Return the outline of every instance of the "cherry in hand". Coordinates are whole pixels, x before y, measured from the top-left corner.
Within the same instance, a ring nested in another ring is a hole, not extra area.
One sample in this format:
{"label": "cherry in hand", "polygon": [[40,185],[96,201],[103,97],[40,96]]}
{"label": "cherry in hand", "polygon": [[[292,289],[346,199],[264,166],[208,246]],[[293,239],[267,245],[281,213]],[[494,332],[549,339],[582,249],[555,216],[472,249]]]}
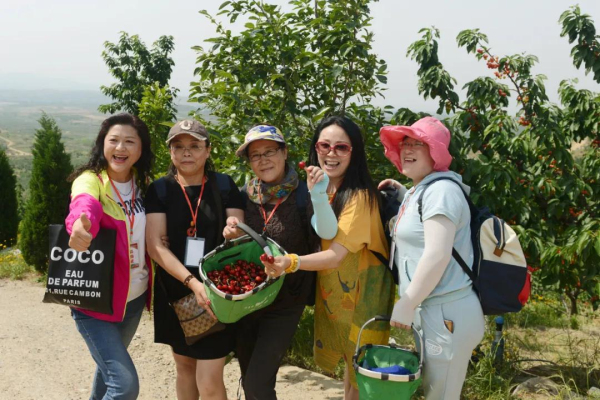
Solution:
{"label": "cherry in hand", "polygon": [[260,259],[263,263],[267,262],[272,264],[275,261],[273,256],[270,256],[265,253],[263,253],[260,257]]}

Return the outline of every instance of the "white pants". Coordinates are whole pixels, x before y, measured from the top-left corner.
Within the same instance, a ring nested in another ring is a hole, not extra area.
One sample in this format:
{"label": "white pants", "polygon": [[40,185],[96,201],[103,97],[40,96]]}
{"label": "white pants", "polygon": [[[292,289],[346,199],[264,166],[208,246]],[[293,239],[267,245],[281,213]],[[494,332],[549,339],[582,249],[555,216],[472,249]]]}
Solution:
{"label": "white pants", "polygon": [[[422,306],[416,309],[414,323],[415,327],[422,332],[424,344],[424,360],[423,381],[426,400],[459,400],[472,352],[484,336],[485,322],[480,303],[475,293],[471,291],[466,297],[447,303]],[[453,327],[453,334],[446,326],[444,320],[452,321]]]}

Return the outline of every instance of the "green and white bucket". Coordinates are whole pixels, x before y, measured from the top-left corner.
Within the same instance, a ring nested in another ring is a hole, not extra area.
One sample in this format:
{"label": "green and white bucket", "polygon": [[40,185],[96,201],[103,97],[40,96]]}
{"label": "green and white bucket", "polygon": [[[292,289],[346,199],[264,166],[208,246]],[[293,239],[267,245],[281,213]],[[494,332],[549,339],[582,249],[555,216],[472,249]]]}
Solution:
{"label": "green and white bucket", "polygon": [[[366,326],[375,321],[390,321],[390,316],[377,316],[365,322],[359,332],[356,350],[353,360],[353,367],[355,368],[360,400],[382,400],[410,399],[422,382],[421,378],[423,362],[422,352],[423,348],[423,340],[420,332],[413,327],[415,338],[419,338],[421,351],[420,355],[413,351],[390,344],[390,346],[367,344],[360,347],[361,335]],[[384,367],[400,366],[407,369],[412,373],[405,375],[391,374],[373,371],[369,368]]]}
{"label": "green and white bucket", "polygon": [[284,249],[271,239],[258,234],[245,224],[240,223],[236,226],[247,234],[239,238],[225,242],[207,254],[200,260],[199,271],[205,285],[207,295],[211,303],[211,308],[220,322],[227,323],[232,323],[236,322],[246,315],[270,305],[276,297],[283,283],[285,274],[274,279],[267,276],[266,280],[251,291],[237,295],[222,293],[208,277],[207,273],[214,270],[222,270],[224,266],[240,259],[261,265],[260,256],[264,253],[275,256],[287,254]]}

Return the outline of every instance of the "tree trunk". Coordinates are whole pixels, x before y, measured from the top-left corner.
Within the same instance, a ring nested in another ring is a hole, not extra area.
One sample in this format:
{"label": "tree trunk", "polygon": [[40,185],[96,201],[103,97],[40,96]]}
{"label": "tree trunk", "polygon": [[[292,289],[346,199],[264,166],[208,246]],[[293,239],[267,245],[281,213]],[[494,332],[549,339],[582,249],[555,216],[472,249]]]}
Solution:
{"label": "tree trunk", "polygon": [[577,315],[578,313],[577,300],[577,295],[569,291],[566,293],[571,303],[571,307],[570,312],[571,315]]}

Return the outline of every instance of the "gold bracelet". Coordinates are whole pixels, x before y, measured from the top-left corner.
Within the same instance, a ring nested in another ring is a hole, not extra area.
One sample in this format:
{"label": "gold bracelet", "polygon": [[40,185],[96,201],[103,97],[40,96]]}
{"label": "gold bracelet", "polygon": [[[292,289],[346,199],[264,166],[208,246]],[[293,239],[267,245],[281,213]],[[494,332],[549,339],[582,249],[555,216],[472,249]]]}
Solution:
{"label": "gold bracelet", "polygon": [[286,268],[284,272],[287,274],[291,273],[291,271],[293,267],[294,263],[294,259],[292,255],[293,254],[287,254],[286,256],[289,260],[290,258],[290,265]]}
{"label": "gold bracelet", "polygon": [[296,272],[299,268],[300,264],[300,260],[298,255],[296,254],[288,254],[287,257],[290,258],[291,262],[290,266],[284,271],[288,274]]}

